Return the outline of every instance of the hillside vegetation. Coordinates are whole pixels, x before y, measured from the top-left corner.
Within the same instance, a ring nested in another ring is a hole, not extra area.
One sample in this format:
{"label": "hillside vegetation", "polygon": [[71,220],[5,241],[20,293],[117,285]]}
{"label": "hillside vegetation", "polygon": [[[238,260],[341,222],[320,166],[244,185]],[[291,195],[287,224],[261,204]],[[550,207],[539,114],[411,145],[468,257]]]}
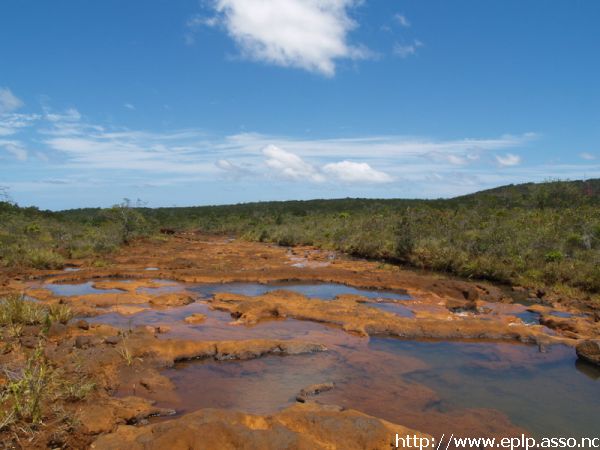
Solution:
{"label": "hillside vegetation", "polygon": [[222,206],[148,209],[125,203],[109,209],[82,209],[53,213],[21,208],[6,204],[0,208],[0,265],[19,264],[50,267],[57,266],[64,257],[78,257],[110,251],[133,238],[155,232],[161,227],[225,234],[234,234],[245,239],[288,245],[314,245],[362,257],[379,259],[420,268],[446,272],[460,276],[509,283],[575,288],[591,293],[600,293],[600,179],[584,181],[558,181],[536,184],[511,185],[445,200],[378,200],[356,199],[267,202]]}

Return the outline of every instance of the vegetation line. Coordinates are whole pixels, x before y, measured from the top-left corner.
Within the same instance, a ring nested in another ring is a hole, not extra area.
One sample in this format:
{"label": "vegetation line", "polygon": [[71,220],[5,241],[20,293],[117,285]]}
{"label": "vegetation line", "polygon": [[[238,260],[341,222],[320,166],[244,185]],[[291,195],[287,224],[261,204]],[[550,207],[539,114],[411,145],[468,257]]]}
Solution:
{"label": "vegetation line", "polygon": [[527,285],[544,285],[562,289],[574,289],[593,294],[600,293],[600,179],[582,181],[555,181],[538,184],[511,185],[447,200],[378,200],[356,199],[268,202],[235,205],[152,209],[127,201],[110,209],[82,209],[59,212],[40,211],[34,208],[21,208],[7,202],[0,203],[0,265],[7,267],[20,265],[41,268],[58,268],[66,258],[81,258],[109,253],[134,238],[157,234],[159,229],[196,230],[208,233],[234,234],[244,239],[288,245],[313,245],[357,256],[397,262],[420,268],[446,272],[464,277]]}

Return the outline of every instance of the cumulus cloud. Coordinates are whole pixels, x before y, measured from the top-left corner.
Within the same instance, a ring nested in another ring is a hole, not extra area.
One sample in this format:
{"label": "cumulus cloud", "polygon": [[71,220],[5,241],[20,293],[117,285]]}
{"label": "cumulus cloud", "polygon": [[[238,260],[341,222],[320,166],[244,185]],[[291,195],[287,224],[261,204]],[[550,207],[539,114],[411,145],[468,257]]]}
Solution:
{"label": "cumulus cloud", "polygon": [[23,106],[23,102],[19,98],[14,95],[10,89],[6,88],[0,88],[0,114],[8,113],[17,110]]}
{"label": "cumulus cloud", "polygon": [[418,40],[414,40],[411,44],[407,44],[395,43],[393,50],[393,54],[403,59],[416,54],[419,48],[425,44]]}
{"label": "cumulus cloud", "polygon": [[502,156],[496,155],[496,160],[500,166],[504,167],[515,166],[521,163],[521,158],[520,156],[509,153],[505,154],[507,155]]}
{"label": "cumulus cloud", "polygon": [[323,172],[334,177],[336,179],[343,182],[354,183],[385,183],[393,181],[391,176],[384,172],[373,169],[368,163],[360,163],[348,161],[343,161],[336,163],[330,163],[323,166]]}
{"label": "cumulus cloud", "polygon": [[295,181],[301,181],[321,183],[327,181],[338,181],[344,183],[383,183],[390,182],[394,179],[385,172],[379,171],[373,168],[367,163],[361,163],[344,160],[339,162],[325,164],[321,167],[308,163],[297,155],[273,145],[269,145],[263,150],[263,154],[268,157],[266,164],[274,173],[287,179]]}
{"label": "cumulus cloud", "polygon": [[243,56],[249,59],[285,67],[292,67],[322,74],[329,77],[335,74],[337,61],[344,59],[354,60],[368,58],[371,53],[363,47],[352,45],[348,40],[348,34],[358,25],[349,17],[349,10],[359,4],[360,0],[215,0],[212,4],[217,16],[209,18],[197,17],[188,22],[188,28],[193,29],[199,25],[207,25],[212,27],[218,24],[223,26],[231,38],[235,41]]}
{"label": "cumulus cloud", "polygon": [[263,150],[263,154],[268,158],[265,163],[273,172],[285,178],[298,181],[302,180],[316,182],[321,182],[325,181],[325,177],[320,173],[316,167],[306,162],[296,154],[284,150],[274,145],[269,145]]}

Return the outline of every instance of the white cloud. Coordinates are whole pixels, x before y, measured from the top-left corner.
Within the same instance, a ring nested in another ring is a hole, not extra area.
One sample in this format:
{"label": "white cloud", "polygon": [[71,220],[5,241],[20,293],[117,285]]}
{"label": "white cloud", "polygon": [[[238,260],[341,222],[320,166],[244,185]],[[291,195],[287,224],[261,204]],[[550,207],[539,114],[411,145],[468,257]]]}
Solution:
{"label": "white cloud", "polygon": [[501,156],[496,155],[496,160],[500,166],[504,167],[515,166],[521,163],[521,158],[520,156],[509,153],[505,154],[507,155]]}
{"label": "white cloud", "polygon": [[269,145],[263,149],[263,154],[268,158],[265,163],[272,171],[278,175],[291,180],[302,181],[321,182],[325,181],[325,177],[320,173],[316,167],[306,162],[296,154],[284,150],[274,145]]}
{"label": "white cloud", "polygon": [[476,160],[479,153],[494,150],[499,150],[523,146],[536,139],[537,135],[533,133],[527,133],[520,135],[504,135],[497,138],[470,138],[451,140],[438,140],[406,136],[372,136],[352,138],[322,139],[297,139],[252,133],[243,133],[226,137],[218,146],[220,150],[248,154],[261,154],[263,148],[269,145],[274,145],[303,157],[347,159],[348,158],[368,158],[372,160],[384,160],[405,161],[409,160],[422,163],[422,158],[432,154],[447,155],[455,155],[471,160]]}
{"label": "white cloud", "polygon": [[236,42],[243,56],[249,59],[285,67],[292,67],[322,74],[329,77],[335,74],[337,61],[344,59],[354,60],[367,58],[372,54],[363,47],[351,45],[348,41],[348,33],[358,25],[348,15],[349,10],[359,4],[360,0],[215,0],[213,6],[217,16],[213,18],[199,18],[192,20],[191,27],[196,27],[200,23],[210,26],[215,26],[217,21],[222,24],[231,38]]}
{"label": "white cloud", "polygon": [[14,95],[10,89],[6,88],[0,88],[0,114],[11,112],[16,110],[23,106],[23,102],[19,98]]}
{"label": "white cloud", "polygon": [[412,56],[416,54],[419,48],[425,46],[422,42],[418,40],[414,40],[411,44],[405,44],[395,43],[393,50],[393,54],[401,58],[406,58]]}
{"label": "white cloud", "polygon": [[464,165],[471,161],[477,160],[473,156],[469,155],[462,155],[451,153],[446,153],[438,151],[433,151],[424,155],[425,157],[437,162],[446,162],[453,165]]}
{"label": "white cloud", "polygon": [[215,166],[220,169],[230,177],[234,179],[238,179],[253,173],[252,171],[246,168],[232,162],[226,159],[221,159],[215,162]]}
{"label": "white cloud", "polygon": [[6,141],[0,140],[0,148],[4,149],[5,151],[9,153],[15,158],[20,161],[26,161],[28,157],[28,153],[21,143],[17,141]]}
{"label": "white cloud", "polygon": [[134,105],[130,103],[126,103],[122,106],[125,106],[123,107],[130,110],[134,110],[136,109]]}
{"label": "white cloud", "polygon": [[596,159],[596,156],[590,153],[587,152],[583,152],[579,154],[580,158],[581,158],[585,160],[591,161]]}
{"label": "white cloud", "polygon": [[186,22],[186,26],[187,30],[184,36],[185,42],[187,45],[191,45],[195,43],[195,34],[200,28],[204,26],[209,27],[216,27],[219,23],[219,18],[215,16],[216,17],[207,17],[200,15],[195,15]]}
{"label": "white cloud", "polygon": [[0,136],[6,136],[11,135],[17,133],[20,129],[25,128],[32,125],[36,121],[41,117],[34,114],[29,114],[9,113],[0,115]]}
{"label": "white cloud", "polygon": [[401,26],[406,28],[411,26],[411,25],[407,18],[402,14],[395,14],[394,17],[395,21]]}
{"label": "white cloud", "polygon": [[[125,175],[141,186],[147,183],[180,184],[193,180],[212,180],[221,175],[236,180],[245,177],[253,182],[274,177],[295,181],[300,185],[327,183],[331,189],[374,189],[377,184],[400,181],[390,185],[390,189],[427,181],[426,177],[434,173],[447,178],[463,176],[466,181],[483,172],[488,177],[498,170],[490,161],[507,164],[515,163],[508,150],[521,148],[538,137],[532,133],[485,138],[472,138],[445,140],[391,135],[328,139],[299,139],[281,136],[246,133],[223,137],[207,135],[197,128],[168,132],[149,132],[110,125],[89,123],[75,108],[64,111],[46,111],[38,116],[20,115],[16,113],[3,114],[0,121],[13,131],[19,126],[34,125],[23,138],[2,141],[3,159],[16,158],[34,165],[41,164],[65,174],[86,174],[83,183],[100,173],[116,182]],[[526,170],[514,168],[511,174]],[[586,174],[594,169],[588,165]]]}
{"label": "white cloud", "polygon": [[384,172],[373,169],[368,163],[361,163],[344,160],[339,162],[329,163],[320,168],[316,165],[310,164],[305,161],[296,154],[286,151],[274,145],[270,145],[263,149],[263,154],[268,157],[266,164],[274,173],[282,177],[290,180],[321,183],[327,181],[337,181],[345,183],[383,183],[392,181],[394,179]]}
{"label": "white cloud", "polygon": [[373,169],[368,163],[360,163],[348,161],[342,161],[337,163],[330,163],[325,165],[322,169],[324,173],[332,176],[340,181],[350,183],[386,183],[394,180],[391,176],[384,172]]}
{"label": "white cloud", "polygon": [[69,108],[63,113],[53,113],[46,110],[45,119],[51,122],[59,123],[66,122],[77,122],[81,120],[81,115],[77,109],[73,108]]}

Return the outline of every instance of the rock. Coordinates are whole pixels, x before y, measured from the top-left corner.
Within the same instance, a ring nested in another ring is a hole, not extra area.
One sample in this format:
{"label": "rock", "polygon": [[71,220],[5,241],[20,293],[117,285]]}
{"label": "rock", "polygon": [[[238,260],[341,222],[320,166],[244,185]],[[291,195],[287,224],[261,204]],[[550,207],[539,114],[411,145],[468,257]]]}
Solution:
{"label": "rock", "polygon": [[577,345],[576,350],[578,357],[584,360],[594,364],[600,366],[600,339],[593,340],[588,340],[584,341]]}
{"label": "rock", "polygon": [[477,312],[478,306],[477,302],[473,300],[463,300],[451,298],[446,299],[446,307],[451,311],[455,313],[464,312]]}
{"label": "rock", "polygon": [[194,298],[189,294],[185,293],[166,293],[161,295],[153,296],[149,301],[149,303],[154,306],[184,306],[194,302]]}
{"label": "rock", "polygon": [[184,321],[189,324],[197,324],[201,323],[205,321],[206,317],[205,315],[199,313],[195,313],[185,318]]}
{"label": "rock", "polygon": [[50,326],[48,330],[48,336],[51,337],[55,337],[60,336],[66,333],[67,329],[68,329],[67,326],[58,322],[53,322]]}
{"label": "rock", "polygon": [[333,382],[329,382],[325,383],[315,384],[302,389],[297,395],[296,399],[298,402],[305,403],[309,397],[317,395],[322,392],[325,392],[333,389],[335,386]]}
{"label": "rock", "polygon": [[111,345],[117,345],[121,340],[122,339],[118,336],[108,336],[110,337],[106,337],[104,340],[105,343]]}
{"label": "rock", "polygon": [[37,347],[38,343],[38,339],[34,336],[25,336],[20,339],[21,346],[32,349]]}
{"label": "rock", "polygon": [[270,354],[293,355],[326,351],[325,345],[295,340],[269,340],[263,339],[232,341],[220,341],[216,342],[204,341],[141,339],[130,339],[129,344],[133,353],[140,355],[151,353],[159,357],[164,361],[171,362],[194,359],[211,359],[219,361],[230,360],[245,360],[257,358]]}
{"label": "rock", "polygon": [[137,423],[153,415],[161,415],[170,413],[170,410],[155,407],[151,401],[136,397],[124,397],[126,398],[104,400],[98,403],[93,403],[82,409],[78,417],[85,431],[89,434],[97,434],[110,431],[115,429],[117,425],[128,423]]}
{"label": "rock", "polygon": [[149,325],[142,326],[144,327],[142,328],[147,332],[154,335],[154,334],[158,333],[158,331],[156,327]]}
{"label": "rock", "polygon": [[75,347],[80,349],[84,349],[89,347],[93,345],[93,340],[91,336],[77,336],[75,340]]}
{"label": "rock", "polygon": [[78,320],[75,324],[76,327],[83,330],[89,330],[90,326],[88,321],[82,319],[80,320]]}
{"label": "rock", "polygon": [[211,449],[232,450],[243,448],[249,450],[271,450],[288,449],[309,450],[341,449],[350,450],[395,448],[395,433],[427,439],[430,443],[431,437],[413,430],[352,410],[343,410],[339,407],[319,405],[315,403],[297,404],[270,416],[252,415],[234,411],[210,409],[203,409],[176,419],[140,427],[130,426],[120,426],[114,432],[100,436],[90,447],[96,450],[119,450],[125,448],[129,450],[151,450],[168,448],[172,450],[207,450]]}

